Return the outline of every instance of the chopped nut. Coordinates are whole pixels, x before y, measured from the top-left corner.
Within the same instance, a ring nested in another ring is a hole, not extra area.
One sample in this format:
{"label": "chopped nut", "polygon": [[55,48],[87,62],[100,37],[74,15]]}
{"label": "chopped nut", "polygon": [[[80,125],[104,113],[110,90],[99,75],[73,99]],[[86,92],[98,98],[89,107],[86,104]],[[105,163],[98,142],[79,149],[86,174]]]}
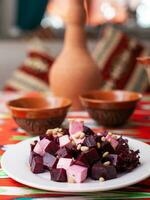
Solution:
{"label": "chopped nut", "polygon": [[55,138],[58,137],[57,134],[53,134],[54,139]]}
{"label": "chopped nut", "polygon": [[112,136],[112,133],[110,132],[107,133],[109,134],[107,135]]}
{"label": "chopped nut", "polygon": [[75,180],[76,179],[72,176],[69,176],[68,179],[68,183],[76,183]]}
{"label": "chopped nut", "polygon": [[57,134],[57,128],[52,130],[52,134],[55,135]]}
{"label": "chopped nut", "polygon": [[105,139],[107,138],[103,137],[102,136],[101,141],[105,142],[107,140]]}
{"label": "chopped nut", "polygon": [[110,165],[110,161],[107,161],[102,164],[105,166],[109,166]]}
{"label": "chopped nut", "polygon": [[78,144],[77,146],[77,150],[80,150],[81,148],[81,144]]}
{"label": "chopped nut", "polygon": [[99,180],[100,182],[104,182],[106,180],[102,177],[100,177]]}
{"label": "chopped nut", "polygon": [[80,135],[80,139],[83,139],[85,137],[85,133],[83,132],[81,132]]}
{"label": "chopped nut", "polygon": [[103,157],[103,158],[108,156],[109,152],[105,152],[102,157]]}
{"label": "chopped nut", "polygon": [[97,148],[100,148],[101,146],[100,142],[97,142]]}
{"label": "chopped nut", "polygon": [[89,147],[85,146],[81,146],[81,151],[84,151],[82,152],[87,151],[89,150]]}
{"label": "chopped nut", "polygon": [[77,139],[79,139],[80,135],[82,132],[78,132],[74,134],[74,137]]}
{"label": "chopped nut", "polygon": [[58,138],[59,137],[63,136],[63,134],[61,133],[57,133]]}
{"label": "chopped nut", "polygon": [[46,131],[46,135],[50,135],[53,134],[53,129],[49,129]]}

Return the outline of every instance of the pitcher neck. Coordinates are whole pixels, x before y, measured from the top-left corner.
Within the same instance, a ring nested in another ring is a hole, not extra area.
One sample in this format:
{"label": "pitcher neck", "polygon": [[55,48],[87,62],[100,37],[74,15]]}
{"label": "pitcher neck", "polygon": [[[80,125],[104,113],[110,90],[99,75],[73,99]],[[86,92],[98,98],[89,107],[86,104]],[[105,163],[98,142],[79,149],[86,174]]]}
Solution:
{"label": "pitcher neck", "polygon": [[74,25],[68,25],[67,27],[66,25],[65,40],[65,47],[70,47],[68,46],[75,47],[81,47],[86,49],[87,48],[86,41],[86,34],[84,28],[84,26]]}

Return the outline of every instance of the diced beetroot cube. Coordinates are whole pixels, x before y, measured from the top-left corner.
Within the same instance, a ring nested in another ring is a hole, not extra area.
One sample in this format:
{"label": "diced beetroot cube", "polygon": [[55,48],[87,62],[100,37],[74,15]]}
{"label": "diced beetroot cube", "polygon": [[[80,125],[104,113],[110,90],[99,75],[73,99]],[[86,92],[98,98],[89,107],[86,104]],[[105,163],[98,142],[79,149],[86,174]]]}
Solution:
{"label": "diced beetroot cube", "polygon": [[101,148],[99,149],[101,153],[103,153],[107,151],[112,154],[116,153],[114,151],[114,149],[111,144],[107,141],[101,143]]}
{"label": "diced beetroot cube", "polygon": [[97,142],[101,143],[101,140],[102,136],[100,136],[96,134],[95,133],[96,144]]}
{"label": "diced beetroot cube", "polygon": [[45,150],[48,145],[50,142],[49,140],[44,138],[44,139],[41,140],[37,142],[37,143],[34,148],[34,152],[42,156],[45,154]]}
{"label": "diced beetroot cube", "polygon": [[35,141],[31,144],[30,145],[31,150],[32,152],[34,148],[38,141],[37,140]]}
{"label": "diced beetroot cube", "polygon": [[45,135],[45,138],[51,141],[55,140],[54,139],[53,135],[51,134],[49,135]]}
{"label": "diced beetroot cube", "polygon": [[35,173],[35,174],[44,172],[43,158],[42,157],[38,155],[38,156],[33,157],[30,167],[32,172]]}
{"label": "diced beetroot cube", "polygon": [[73,182],[80,183],[84,181],[86,179],[87,175],[88,168],[81,166],[77,165],[73,165],[71,166],[66,170],[68,182],[70,182],[71,179],[71,183],[73,179]]}
{"label": "diced beetroot cube", "polygon": [[89,167],[89,164],[85,153],[80,153],[76,160],[75,159],[74,164],[82,166]]}
{"label": "diced beetroot cube", "polygon": [[46,135],[44,134],[40,135],[39,138],[40,140],[44,139]]}
{"label": "diced beetroot cube", "polygon": [[95,162],[99,160],[100,158],[98,154],[96,149],[95,148],[91,148],[88,152],[85,152],[86,156],[86,158],[90,166]]}
{"label": "diced beetroot cube", "polygon": [[48,169],[55,168],[57,164],[58,159],[54,156],[48,153],[45,153],[44,157],[43,155],[43,163],[47,170]]}
{"label": "diced beetroot cube", "polygon": [[65,128],[63,129],[64,135],[69,135],[69,129],[68,128]]}
{"label": "diced beetroot cube", "polygon": [[110,142],[110,143],[114,149],[115,150],[118,145],[118,141],[115,139],[111,137],[113,136],[107,135],[106,138],[107,141]]}
{"label": "diced beetroot cube", "polygon": [[57,144],[59,145],[59,137],[54,137],[53,141]]}
{"label": "diced beetroot cube", "polygon": [[59,141],[60,147],[62,147],[70,143],[70,140],[68,135],[64,135],[61,137],[59,137]]}
{"label": "diced beetroot cube", "polygon": [[59,168],[54,168],[50,170],[51,178],[51,180],[58,182],[67,182],[67,179],[66,170],[61,168],[57,169]]}
{"label": "diced beetroot cube", "polygon": [[83,122],[75,120],[77,121],[74,120],[71,120],[69,124],[69,134],[71,135],[76,133],[80,131],[83,132]]}
{"label": "diced beetroot cube", "polygon": [[91,173],[91,178],[95,180],[97,180],[101,177],[102,177],[106,180],[112,179],[117,177],[116,167],[115,169],[115,167],[111,165],[107,166],[105,166],[101,163],[99,162],[97,163],[92,166]]}
{"label": "diced beetroot cube", "polygon": [[66,170],[72,163],[72,159],[68,158],[60,158],[57,164],[57,168],[62,168]]}
{"label": "diced beetroot cube", "polygon": [[116,166],[118,159],[118,155],[116,154],[110,154],[108,155],[108,159],[112,164],[112,165]]}
{"label": "diced beetroot cube", "polygon": [[32,151],[30,152],[29,161],[30,166],[32,162],[32,160],[35,156],[39,156],[39,155]]}
{"label": "diced beetroot cube", "polygon": [[87,135],[94,135],[95,134],[89,127],[85,126],[83,126],[83,132]]}
{"label": "diced beetroot cube", "polygon": [[41,144],[37,143],[34,148],[33,151],[38,154],[42,156],[44,155],[45,151],[44,152],[40,145]]}
{"label": "diced beetroot cube", "polygon": [[106,137],[107,136],[109,131],[107,130],[103,130],[105,131],[101,132],[102,136]]}
{"label": "diced beetroot cube", "polygon": [[65,147],[71,152],[72,151],[77,151],[76,145],[72,144],[72,142],[68,143]]}
{"label": "diced beetroot cube", "polygon": [[91,178],[95,180],[97,180],[101,177],[103,177],[105,180],[107,176],[106,166],[105,168],[99,161],[98,163],[94,164],[91,169]]}
{"label": "diced beetroot cube", "polygon": [[79,152],[77,149],[76,145],[72,144],[72,142],[69,143],[65,146],[68,150],[72,156],[72,157],[76,158],[78,156]]}
{"label": "diced beetroot cube", "polygon": [[71,152],[68,148],[64,147],[61,147],[56,153],[56,154],[59,158],[63,157],[61,158],[72,158],[72,156]]}
{"label": "diced beetroot cube", "polygon": [[106,166],[107,175],[106,178],[107,180],[116,178],[117,177],[117,173],[116,168],[112,165],[108,166]]}
{"label": "diced beetroot cube", "polygon": [[86,146],[91,147],[95,147],[96,145],[96,136],[92,135],[88,136],[87,136],[84,141],[83,144]]}
{"label": "diced beetroot cube", "polygon": [[51,141],[46,148],[45,151],[46,152],[50,154],[55,155],[55,154],[58,150],[59,149],[59,145],[57,144],[53,141]]}

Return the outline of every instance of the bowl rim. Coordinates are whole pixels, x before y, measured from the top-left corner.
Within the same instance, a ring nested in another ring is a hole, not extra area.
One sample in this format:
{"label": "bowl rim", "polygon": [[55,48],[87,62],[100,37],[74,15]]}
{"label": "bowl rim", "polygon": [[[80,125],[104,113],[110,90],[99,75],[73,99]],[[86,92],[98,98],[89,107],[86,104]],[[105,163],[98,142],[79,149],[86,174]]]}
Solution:
{"label": "bowl rim", "polygon": [[53,108],[49,107],[41,108],[24,108],[11,105],[11,103],[15,102],[16,101],[30,99],[35,99],[35,100],[39,99],[43,99],[47,98],[45,96],[31,97],[24,96],[24,97],[17,98],[9,101],[7,102],[6,103],[7,107],[11,110],[21,111],[32,112],[41,112],[52,111],[58,109],[56,110],[60,109],[59,110],[71,107],[72,103],[72,102],[69,98],[61,97],[53,96],[49,96],[49,98],[58,99],[63,99],[67,101],[66,105],[62,106],[58,106]]}
{"label": "bowl rim", "polygon": [[[142,93],[138,92],[131,91],[125,90],[92,90],[79,96],[80,100],[82,101],[82,100],[87,102],[96,103],[112,104],[118,104],[127,103],[136,102],[141,100],[143,96]],[[107,100],[95,99],[86,97],[84,96],[96,93],[100,93],[98,92],[111,93],[119,93],[117,92],[124,93],[130,93],[138,95],[136,96],[138,97],[132,100],[122,100],[124,101],[120,100],[122,101],[111,100]]]}

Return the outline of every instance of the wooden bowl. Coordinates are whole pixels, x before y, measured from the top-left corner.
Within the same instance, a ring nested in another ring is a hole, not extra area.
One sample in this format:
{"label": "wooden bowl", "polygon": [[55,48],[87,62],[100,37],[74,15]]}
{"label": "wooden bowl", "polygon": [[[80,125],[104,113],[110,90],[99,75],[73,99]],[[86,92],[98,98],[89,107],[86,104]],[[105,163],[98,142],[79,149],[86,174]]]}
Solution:
{"label": "wooden bowl", "polygon": [[126,91],[117,90],[105,91],[98,90],[96,91],[92,91],[86,94],[81,95],[80,98],[81,102],[83,106],[89,113],[91,117],[97,121],[101,125],[110,127],[117,126],[124,124],[126,122],[133,112],[135,108],[137,103],[142,97],[143,96],[139,93]]}
{"label": "wooden bowl", "polygon": [[24,97],[14,100],[10,101],[7,103],[8,107],[9,108],[16,123],[28,133],[35,136],[36,135],[40,135],[45,133],[47,129],[58,127],[61,125],[65,118],[68,110],[71,105],[71,101],[70,100],[66,98],[50,97]]}

